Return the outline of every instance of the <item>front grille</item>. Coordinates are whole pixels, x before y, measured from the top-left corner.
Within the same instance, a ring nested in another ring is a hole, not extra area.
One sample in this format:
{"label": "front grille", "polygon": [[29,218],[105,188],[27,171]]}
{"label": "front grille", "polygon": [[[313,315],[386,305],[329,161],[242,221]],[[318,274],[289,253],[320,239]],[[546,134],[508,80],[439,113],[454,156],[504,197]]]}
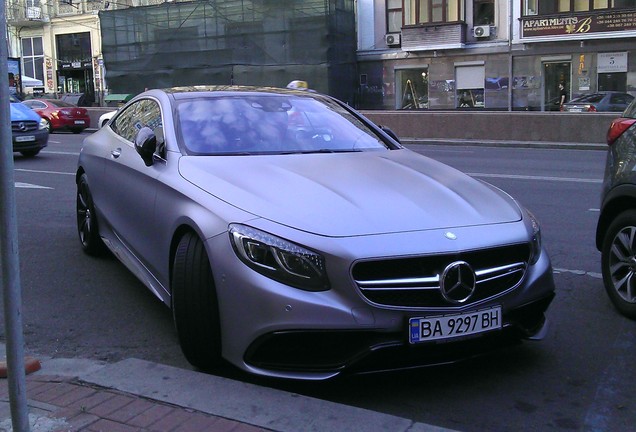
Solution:
{"label": "front grille", "polygon": [[504,293],[516,287],[524,277],[530,252],[529,244],[517,244],[503,247],[438,255],[366,261],[355,264],[351,273],[363,296],[371,302],[380,305],[398,307],[437,308],[447,307],[451,304],[442,296],[440,288],[440,276],[448,265],[456,261],[465,261],[474,269],[476,277],[476,288],[474,293],[464,305],[470,305]]}
{"label": "front grille", "polygon": [[12,131],[15,132],[25,132],[34,131],[38,130],[39,123],[35,121],[15,121],[13,122],[12,123]]}

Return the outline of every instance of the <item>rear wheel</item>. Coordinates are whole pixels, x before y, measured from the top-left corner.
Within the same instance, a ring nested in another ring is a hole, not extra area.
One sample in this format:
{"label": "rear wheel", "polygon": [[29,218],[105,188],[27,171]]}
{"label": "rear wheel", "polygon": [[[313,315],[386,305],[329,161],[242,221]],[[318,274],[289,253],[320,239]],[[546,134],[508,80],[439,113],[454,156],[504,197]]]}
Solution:
{"label": "rear wheel", "polygon": [[95,256],[102,255],[106,248],[99,234],[96,214],[92,197],[89,188],[86,174],[82,174],[77,185],[76,208],[77,228],[82,248],[87,254]]}
{"label": "rear wheel", "polygon": [[221,337],[217,295],[209,260],[203,243],[199,237],[193,233],[187,233],[181,239],[177,247],[174,258],[171,288],[172,292],[172,307],[174,321],[182,351],[187,360],[194,366],[203,370],[209,370],[219,365],[221,361]]}
{"label": "rear wheel", "polygon": [[44,118],[44,125],[46,130],[50,133],[52,133],[52,127],[50,121],[48,119]]}
{"label": "rear wheel", "polygon": [[602,270],[605,288],[615,307],[624,315],[636,321],[636,210],[628,210],[618,215],[609,227],[603,241],[602,256]]}

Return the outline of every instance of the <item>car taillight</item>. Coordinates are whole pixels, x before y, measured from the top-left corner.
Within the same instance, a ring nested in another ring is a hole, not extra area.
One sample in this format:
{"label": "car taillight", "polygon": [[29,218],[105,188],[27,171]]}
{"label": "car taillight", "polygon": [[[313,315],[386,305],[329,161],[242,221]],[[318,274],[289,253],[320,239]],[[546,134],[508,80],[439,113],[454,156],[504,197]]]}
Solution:
{"label": "car taillight", "polygon": [[597,112],[597,108],[593,105],[588,105],[586,110],[589,112]]}
{"label": "car taillight", "polygon": [[607,133],[607,144],[611,146],[623,133],[635,123],[636,123],[636,119],[622,118],[618,118],[613,120],[611,124]]}

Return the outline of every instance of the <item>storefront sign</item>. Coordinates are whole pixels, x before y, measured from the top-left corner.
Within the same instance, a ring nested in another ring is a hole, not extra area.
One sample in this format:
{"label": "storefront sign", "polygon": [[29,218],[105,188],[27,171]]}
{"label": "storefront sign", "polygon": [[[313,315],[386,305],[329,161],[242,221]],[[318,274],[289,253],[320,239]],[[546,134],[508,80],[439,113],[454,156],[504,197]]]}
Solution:
{"label": "storefront sign", "polygon": [[593,15],[579,15],[563,17],[541,18],[523,18],[522,23],[522,31],[523,37],[562,35],[571,35],[621,31],[628,30],[636,30],[636,11],[616,12],[610,12]]}
{"label": "storefront sign", "polygon": [[93,67],[92,62],[93,61],[73,61],[75,62],[70,62],[60,63],[59,67],[63,70],[82,69],[89,69]]}
{"label": "storefront sign", "polygon": [[601,73],[628,72],[628,56],[627,52],[620,52],[616,53],[599,53],[597,59],[598,66],[596,72]]}

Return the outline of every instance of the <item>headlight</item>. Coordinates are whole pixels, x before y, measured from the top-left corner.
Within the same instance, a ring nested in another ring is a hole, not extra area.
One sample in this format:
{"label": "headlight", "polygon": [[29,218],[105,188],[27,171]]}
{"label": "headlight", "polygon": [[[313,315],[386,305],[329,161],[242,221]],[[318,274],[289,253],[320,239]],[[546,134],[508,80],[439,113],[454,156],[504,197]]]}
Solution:
{"label": "headlight", "polygon": [[320,255],[301,246],[265,232],[247,226],[231,223],[229,231],[230,239],[237,256],[247,265],[254,270],[272,279],[297,288],[310,291],[322,291],[330,289],[326,273],[324,258]]}
{"label": "headlight", "polygon": [[39,125],[38,124],[38,129],[41,130],[46,129],[46,120],[44,118],[40,118]]}
{"label": "headlight", "polygon": [[527,216],[528,214],[532,231],[531,246],[529,263],[531,265],[535,264],[538,260],[541,253],[541,231],[539,223],[536,218],[530,211],[526,210]]}

